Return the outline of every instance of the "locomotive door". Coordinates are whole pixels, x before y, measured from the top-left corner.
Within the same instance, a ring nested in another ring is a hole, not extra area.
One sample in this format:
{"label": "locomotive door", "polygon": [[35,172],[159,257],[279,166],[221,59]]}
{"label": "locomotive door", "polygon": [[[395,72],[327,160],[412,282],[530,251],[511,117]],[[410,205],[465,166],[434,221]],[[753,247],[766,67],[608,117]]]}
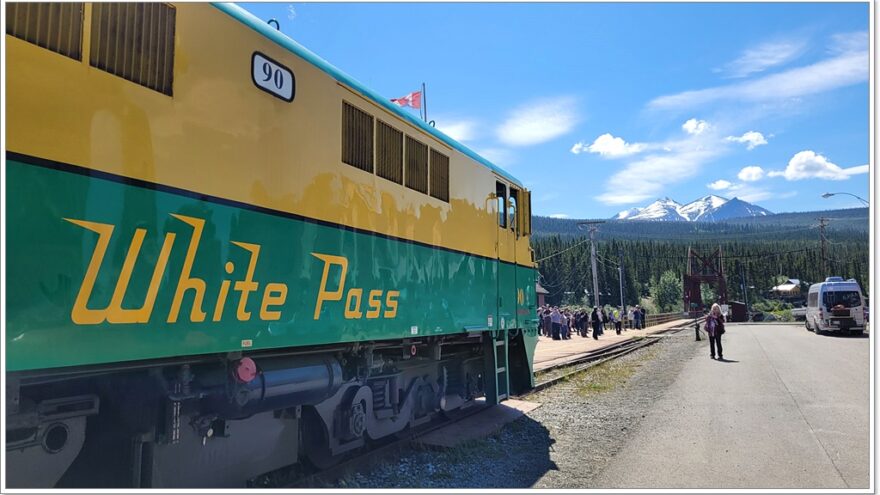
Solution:
{"label": "locomotive door", "polygon": [[487,399],[491,405],[509,397],[509,390],[508,329],[516,327],[516,290],[515,247],[516,233],[515,200],[511,201],[510,191],[505,183],[498,181],[496,187],[497,235],[496,243],[497,275],[497,318],[494,325],[497,329],[489,345],[492,358],[488,361],[495,379],[487,392]]}
{"label": "locomotive door", "polygon": [[516,274],[515,263],[516,219],[515,215],[516,203],[516,189],[510,188],[504,183],[499,181],[496,185],[497,209],[498,214],[497,223],[497,231],[496,254],[498,261],[497,270],[498,309],[497,314],[498,318],[496,328],[505,329],[516,328]]}

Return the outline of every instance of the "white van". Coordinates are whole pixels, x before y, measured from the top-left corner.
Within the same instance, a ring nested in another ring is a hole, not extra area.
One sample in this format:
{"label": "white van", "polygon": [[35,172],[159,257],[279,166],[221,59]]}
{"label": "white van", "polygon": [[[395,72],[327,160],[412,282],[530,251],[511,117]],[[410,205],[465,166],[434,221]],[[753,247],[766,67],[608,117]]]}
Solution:
{"label": "white van", "polygon": [[859,284],[853,279],[845,280],[841,277],[828,277],[824,282],[811,285],[808,292],[806,318],[805,325],[807,330],[814,331],[818,334],[825,332],[847,332],[855,334],[864,333],[865,325],[864,298]]}

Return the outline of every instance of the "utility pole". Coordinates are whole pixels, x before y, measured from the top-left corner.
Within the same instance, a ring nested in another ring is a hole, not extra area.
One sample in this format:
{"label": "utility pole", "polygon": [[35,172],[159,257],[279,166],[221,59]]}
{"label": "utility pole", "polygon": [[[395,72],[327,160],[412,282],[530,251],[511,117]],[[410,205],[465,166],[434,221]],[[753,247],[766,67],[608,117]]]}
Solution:
{"label": "utility pole", "polygon": [[747,316],[747,322],[749,319],[750,310],[749,307],[748,289],[747,282],[745,276],[745,272],[744,268],[745,266],[745,262],[741,262],[740,265],[743,294],[745,301]]}
{"label": "utility pole", "polygon": [[829,219],[821,216],[818,220],[820,222],[819,227],[819,233],[821,249],[821,253],[823,270],[824,274],[823,276],[826,277],[830,275],[828,268],[827,247],[827,239],[825,233],[825,228]]}
{"label": "utility pole", "polygon": [[578,222],[579,227],[583,225],[589,226],[589,233],[591,245],[591,261],[593,280],[594,304],[595,308],[599,306],[598,276],[597,275],[597,257],[594,239],[595,233],[598,229],[597,225],[606,222],[602,221],[590,221],[588,222]]}
{"label": "utility pole", "polygon": [[620,305],[620,310],[623,311],[624,309],[624,301],[623,282],[624,276],[623,271],[623,267],[622,250],[619,250],[619,264],[618,268],[619,274],[619,283]]}

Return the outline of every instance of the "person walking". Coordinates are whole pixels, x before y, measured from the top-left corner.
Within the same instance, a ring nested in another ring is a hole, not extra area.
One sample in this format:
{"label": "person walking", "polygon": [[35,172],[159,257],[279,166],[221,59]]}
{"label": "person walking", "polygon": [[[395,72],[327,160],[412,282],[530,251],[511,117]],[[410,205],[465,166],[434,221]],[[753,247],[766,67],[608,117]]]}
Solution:
{"label": "person walking", "polygon": [[551,317],[551,336],[553,340],[561,340],[560,334],[561,328],[562,317],[557,307],[554,306],[551,312],[550,319]]}
{"label": "person walking", "polygon": [[542,315],[543,331],[543,335],[547,337],[551,337],[552,333],[552,329],[551,312],[549,308],[545,308]]}
{"label": "person walking", "polygon": [[594,307],[593,311],[590,318],[592,326],[593,334],[593,338],[597,341],[599,336],[602,332],[602,325],[601,316],[598,307]]}
{"label": "person walking", "polygon": [[587,328],[586,330],[587,325],[586,320],[587,322],[587,315],[585,311],[579,310],[576,314],[576,325],[579,335],[583,338],[587,337]]}
{"label": "person walking", "polygon": [[611,318],[615,328],[616,334],[620,335],[622,330],[621,313],[619,308],[615,308],[612,313]]}
{"label": "person walking", "polygon": [[602,326],[603,334],[607,327],[609,320],[608,315],[606,311],[604,306],[600,308],[600,313],[602,322]]}
{"label": "person walking", "polygon": [[634,311],[634,316],[636,329],[640,330],[644,329],[643,328],[644,321],[642,319],[641,307],[637,304]]}
{"label": "person walking", "polygon": [[723,350],[721,340],[721,335],[725,332],[724,325],[724,316],[722,315],[720,306],[716,303],[714,303],[706,320],[705,327],[706,331],[709,336],[710,346],[710,358],[715,359],[717,346],[717,352],[718,360],[723,360]]}
{"label": "person walking", "polygon": [[570,327],[572,319],[569,312],[565,311],[562,316],[561,338],[564,340],[570,339]]}
{"label": "person walking", "polygon": [[639,311],[640,311],[640,324],[644,330],[647,326],[646,321],[646,309],[642,306]]}

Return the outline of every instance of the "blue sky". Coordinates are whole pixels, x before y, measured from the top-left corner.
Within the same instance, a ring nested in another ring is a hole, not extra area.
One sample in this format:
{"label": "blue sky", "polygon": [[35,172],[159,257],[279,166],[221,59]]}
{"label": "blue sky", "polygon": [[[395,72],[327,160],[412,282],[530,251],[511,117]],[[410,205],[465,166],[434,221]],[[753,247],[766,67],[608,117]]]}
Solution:
{"label": "blue sky", "polygon": [[869,199],[869,5],[865,3],[671,3],[542,3],[536,4],[462,3],[275,3],[241,5],[262,19],[277,18],[284,33],[388,99],[406,95],[426,82],[428,115],[437,127],[512,173],[533,191],[533,213],[576,218],[610,217],[620,211],[667,196],[684,204],[708,194],[745,199],[775,212],[861,207],[859,200],[843,195],[821,200],[823,192],[846,192]]}

